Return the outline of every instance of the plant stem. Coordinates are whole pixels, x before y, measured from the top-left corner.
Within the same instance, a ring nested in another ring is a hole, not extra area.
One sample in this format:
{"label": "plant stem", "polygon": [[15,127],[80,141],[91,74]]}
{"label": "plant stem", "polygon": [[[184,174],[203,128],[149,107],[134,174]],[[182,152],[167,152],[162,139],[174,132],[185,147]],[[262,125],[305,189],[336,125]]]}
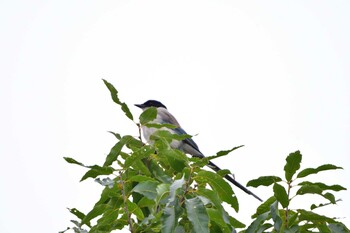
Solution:
{"label": "plant stem", "polygon": [[285,228],[288,228],[288,224],[289,208],[289,204],[291,203],[289,203],[291,199],[290,198],[290,192],[292,185],[291,187],[291,182],[293,181],[290,181],[286,184],[288,184],[288,189],[287,193],[288,197],[288,204],[286,208],[285,215]]}
{"label": "plant stem", "polygon": [[124,183],[123,179],[122,178],[122,172],[120,172],[120,183],[122,187],[122,195],[124,203],[124,208],[126,215],[127,213],[128,218],[129,230],[133,233],[134,231],[132,222],[131,215],[128,210],[127,203],[127,198],[125,194]]}

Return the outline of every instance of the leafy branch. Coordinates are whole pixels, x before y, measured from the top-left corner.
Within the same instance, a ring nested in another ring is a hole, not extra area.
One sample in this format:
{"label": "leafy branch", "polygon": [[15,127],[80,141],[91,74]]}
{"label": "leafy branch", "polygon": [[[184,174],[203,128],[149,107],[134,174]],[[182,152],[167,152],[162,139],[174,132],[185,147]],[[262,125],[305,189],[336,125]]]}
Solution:
{"label": "leafy branch", "polygon": [[[322,216],[315,212],[319,208],[336,204],[341,200],[335,198],[334,192],[346,190],[343,186],[337,184],[329,185],[319,182],[311,182],[305,179],[312,175],[326,171],[343,169],[331,164],[327,164],[314,168],[307,168],[299,171],[302,158],[301,152],[297,151],[288,155],[284,169],[285,175],[284,179],[277,176],[263,176],[248,182],[247,186],[257,187],[262,186],[271,186],[274,195],[258,206],[256,213],[252,216],[253,222],[247,226],[228,214],[228,209],[238,212],[239,208],[239,202],[231,186],[223,177],[231,172],[227,170],[222,170],[217,173],[209,171],[203,168],[212,160],[232,153],[243,146],[236,146],[229,150],[222,150],[214,155],[203,159],[195,158],[188,158],[182,151],[170,148],[170,143],[174,140],[183,140],[192,136],[171,134],[167,129],[175,127],[168,124],[154,124],[150,122],[157,116],[157,109],[149,108],[140,115],[139,120],[137,124],[126,103],[120,100],[117,89],[107,81],[103,80],[111,95],[112,99],[120,108],[128,119],[135,123],[139,133],[137,137],[110,132],[115,137],[116,141],[107,156],[103,165],[85,165],[72,158],[67,157],[63,158],[69,163],[81,166],[88,169],[79,181],[94,179],[102,190],[100,197],[88,213],[84,213],[75,208],[67,209],[76,218],[71,221],[74,225],[61,232],[72,231],[76,233],[107,233],[126,228],[132,233],[151,232],[178,233],[197,232],[204,233],[215,232],[232,233],[239,229],[244,233],[283,232],[289,233],[306,232],[323,232],[327,233],[350,232],[346,226],[333,217]],[[327,203],[312,203],[310,210],[290,208],[297,198],[303,195],[318,195],[326,199]],[[143,144],[141,134],[141,125],[159,129],[151,138],[155,142],[151,145]]]}

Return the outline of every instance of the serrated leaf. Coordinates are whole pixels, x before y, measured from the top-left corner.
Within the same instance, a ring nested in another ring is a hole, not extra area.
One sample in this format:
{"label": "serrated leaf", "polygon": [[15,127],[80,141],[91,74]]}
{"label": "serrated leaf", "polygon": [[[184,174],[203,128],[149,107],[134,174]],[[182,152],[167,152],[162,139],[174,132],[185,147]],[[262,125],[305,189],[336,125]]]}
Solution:
{"label": "serrated leaf", "polygon": [[215,173],[207,171],[200,171],[196,177],[193,178],[199,183],[204,183],[202,182],[209,184],[215,192],[217,192],[221,200],[222,200],[229,204],[238,212],[239,206],[238,207],[238,202],[236,196],[235,196],[231,186],[225,181],[224,181],[222,177]]}
{"label": "serrated leaf", "polygon": [[120,105],[122,110],[125,114],[130,120],[133,120],[133,117],[128,107],[125,103],[120,101],[118,96],[118,92],[114,86],[110,83],[107,81],[103,79],[104,84],[106,85],[110,92],[111,96],[113,100],[116,104]]}
{"label": "serrated leaf", "polygon": [[300,165],[302,158],[302,156],[299,151],[297,151],[293,153],[290,153],[286,159],[286,163],[287,162],[284,168],[285,173],[285,177],[288,182],[291,181],[293,176],[296,172],[296,171],[300,169]]}
{"label": "serrated leaf", "polygon": [[133,213],[137,218],[137,219],[142,220],[144,219],[144,215],[142,211],[139,206],[135,203],[131,202],[132,201],[127,200],[127,206],[129,213]]}
{"label": "serrated leaf", "polygon": [[209,218],[204,205],[200,198],[196,197],[191,199],[186,199],[185,202],[186,207],[187,217],[190,221],[192,225],[193,229],[194,232],[203,233],[209,233]]}
{"label": "serrated leaf", "polygon": [[285,189],[282,185],[280,185],[277,183],[275,183],[273,187],[274,195],[279,203],[285,208],[289,205],[289,202],[288,195]]}
{"label": "serrated leaf", "polygon": [[275,196],[273,196],[271,197],[261,204],[257,209],[255,214],[251,216],[253,217],[251,218],[255,218],[260,215],[266,212],[270,211],[270,206],[277,200]]}
{"label": "serrated leaf", "polygon": [[340,167],[330,164],[324,164],[326,165],[322,165],[316,168],[307,168],[299,172],[297,176],[299,178],[305,177],[312,174],[315,174],[322,171],[333,170],[338,169],[342,169],[344,168]]}
{"label": "serrated leaf", "polygon": [[275,176],[262,176],[256,179],[250,180],[247,184],[247,186],[255,187],[264,186],[270,186],[270,185],[280,181],[282,181],[283,180],[279,177]]}
{"label": "serrated leaf", "polygon": [[157,194],[157,190],[156,190],[158,183],[159,182],[150,181],[146,181],[141,183],[140,183],[135,186],[132,191],[135,192],[139,193],[143,195],[148,198],[148,199],[153,200],[156,198]]}
{"label": "serrated leaf", "polygon": [[82,177],[80,181],[82,181],[88,178],[95,178],[100,175],[109,175],[113,173],[114,171],[115,170],[111,167],[101,167],[97,165],[92,165],[94,166],[89,166],[90,170],[85,173],[83,177]]}
{"label": "serrated leaf", "polygon": [[157,109],[154,107],[150,107],[148,108],[141,113],[139,118],[141,126],[142,125],[144,125],[154,120],[157,116]]}

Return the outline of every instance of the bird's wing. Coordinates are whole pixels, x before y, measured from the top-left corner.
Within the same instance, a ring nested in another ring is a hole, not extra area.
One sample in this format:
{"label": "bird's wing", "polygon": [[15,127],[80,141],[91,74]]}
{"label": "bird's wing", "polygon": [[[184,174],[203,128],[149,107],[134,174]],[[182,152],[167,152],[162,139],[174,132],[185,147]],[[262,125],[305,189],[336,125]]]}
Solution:
{"label": "bird's wing", "polygon": [[[204,157],[204,156],[200,151],[198,146],[191,138],[187,138],[183,140],[184,146],[183,144],[183,149],[185,153],[188,153],[194,156],[200,157]],[[185,130],[184,130],[180,127],[175,129],[174,130],[175,133],[180,135],[187,134]]]}
{"label": "bird's wing", "polygon": [[165,123],[174,125],[175,126],[180,127],[180,125],[173,115],[166,110],[167,109],[161,108],[157,108],[157,110],[159,117],[162,121],[161,123]]}
{"label": "bird's wing", "polygon": [[[172,114],[167,111],[167,109],[161,108],[157,108],[158,114],[160,117],[158,118],[162,119],[162,123],[172,124],[173,125],[178,127],[172,130],[177,134],[180,135],[187,134],[185,130],[183,130],[178,122]],[[182,150],[186,153],[190,154],[194,156],[200,157],[204,157],[204,156],[200,151],[196,143],[190,138],[187,138],[182,141],[185,144],[182,146]]]}

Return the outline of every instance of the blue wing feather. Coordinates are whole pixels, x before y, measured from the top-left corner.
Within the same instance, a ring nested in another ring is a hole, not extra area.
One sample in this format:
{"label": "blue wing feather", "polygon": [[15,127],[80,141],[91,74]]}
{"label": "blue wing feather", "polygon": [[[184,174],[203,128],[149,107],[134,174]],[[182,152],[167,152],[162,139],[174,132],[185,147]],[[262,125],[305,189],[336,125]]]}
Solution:
{"label": "blue wing feather", "polygon": [[[187,138],[183,140],[183,142],[188,144],[194,148],[199,152],[200,152],[200,151],[197,144],[190,138]],[[174,129],[175,133],[176,133],[180,135],[187,134],[186,131],[181,128],[176,128]]]}

